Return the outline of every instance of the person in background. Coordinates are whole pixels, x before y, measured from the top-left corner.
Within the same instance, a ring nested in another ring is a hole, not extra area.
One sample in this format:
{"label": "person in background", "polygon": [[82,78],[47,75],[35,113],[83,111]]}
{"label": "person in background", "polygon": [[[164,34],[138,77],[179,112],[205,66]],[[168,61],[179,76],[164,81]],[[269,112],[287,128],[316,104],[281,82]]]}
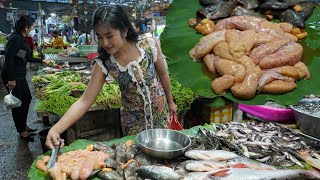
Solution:
{"label": "person in background", "polygon": [[51,34],[53,38],[54,38],[52,43],[46,46],[49,46],[47,47],[58,48],[62,48],[64,45],[63,39],[60,37],[57,31],[52,31]]}
{"label": "person in background", "polygon": [[168,128],[170,123],[170,115],[176,114],[177,108],[172,97],[169,75],[166,66],[165,59],[157,42],[150,33],[139,36],[133,27],[125,10],[119,5],[113,6],[101,6],[94,12],[92,20],[92,26],[98,38],[99,52],[99,56],[96,61],[92,70],[90,81],[84,93],[69,109],[64,115],[49,131],[46,140],[46,146],[51,149],[55,146],[59,144],[60,135],[67,129],[80,119],[88,110],[106,82],[106,76],[111,75],[119,84],[122,100],[122,105],[120,113],[121,117],[121,124],[124,135],[133,135],[147,129],[158,128]]}
{"label": "person in background", "polygon": [[[22,101],[22,103],[20,107],[12,109],[12,114],[16,129],[22,139],[29,140],[33,140],[34,131],[37,129],[32,129],[27,126],[27,117],[29,109],[29,105],[31,101],[32,97],[28,85],[26,78],[26,65],[28,61],[31,62],[37,59],[32,59],[32,49],[27,42],[26,37],[33,37],[35,33],[35,22],[33,18],[26,15],[22,15],[17,21],[15,25],[15,30],[10,36],[8,41],[6,45],[5,56],[5,65],[3,70],[1,74],[2,80],[9,93],[11,90],[13,95]],[[39,60],[35,62],[42,62]]]}
{"label": "person in background", "polygon": [[79,45],[86,45],[87,43],[87,37],[89,40],[89,36],[85,31],[81,31],[81,35],[79,37],[77,42],[76,47]]}
{"label": "person in background", "polygon": [[151,10],[146,10],[144,13],[144,17],[141,19],[140,24],[139,26],[142,33],[146,33],[148,32],[152,34],[154,34],[155,28],[155,21],[153,19],[153,14]]}
{"label": "person in background", "polygon": [[90,31],[90,39],[91,37],[90,44],[93,45],[97,45],[98,40],[96,35],[93,29]]}

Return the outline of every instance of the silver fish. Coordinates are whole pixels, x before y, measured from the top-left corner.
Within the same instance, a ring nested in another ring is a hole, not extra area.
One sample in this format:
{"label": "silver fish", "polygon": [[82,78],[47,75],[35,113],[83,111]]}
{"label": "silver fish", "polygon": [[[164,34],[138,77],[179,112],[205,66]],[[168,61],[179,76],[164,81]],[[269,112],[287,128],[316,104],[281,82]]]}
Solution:
{"label": "silver fish", "polygon": [[233,167],[237,168],[238,165],[244,165],[244,167],[257,170],[273,170],[277,169],[276,167],[269,165],[258,162],[244,157],[240,157],[232,159],[231,159],[226,162],[229,168]]}
{"label": "silver fish", "polygon": [[209,151],[201,150],[190,150],[186,152],[185,151],[185,156],[192,159],[201,160],[209,160],[218,161],[222,161],[238,157],[238,155],[232,152],[220,150],[207,150]]}
{"label": "silver fish", "polygon": [[148,166],[143,166],[139,168],[135,171],[138,175],[139,177],[148,179],[153,180],[178,180],[182,177],[180,175],[176,173],[173,169],[170,168],[165,166],[150,165]]}
{"label": "silver fish", "polygon": [[183,180],[212,180],[211,176],[210,178],[210,173],[208,172],[191,172],[189,173],[188,173],[185,175]]}
{"label": "silver fish", "polygon": [[272,179],[279,180],[300,179],[298,180],[307,179],[319,179],[320,177],[315,171],[297,170],[256,170],[245,168],[233,168],[231,169],[226,169],[209,172],[210,177],[215,180],[231,180],[240,179],[253,180]]}
{"label": "silver fish", "polygon": [[196,160],[188,160],[185,165],[185,169],[189,171],[198,172],[206,172],[219,169],[226,168],[227,166],[227,165],[226,161],[212,161],[204,160],[200,161]]}

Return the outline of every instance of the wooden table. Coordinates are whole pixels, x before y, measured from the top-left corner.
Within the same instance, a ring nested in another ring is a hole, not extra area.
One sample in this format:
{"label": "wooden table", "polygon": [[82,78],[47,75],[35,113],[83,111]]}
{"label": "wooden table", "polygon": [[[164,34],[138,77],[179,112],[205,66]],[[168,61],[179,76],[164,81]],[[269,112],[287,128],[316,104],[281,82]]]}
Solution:
{"label": "wooden table", "polygon": [[[83,138],[91,140],[100,141],[104,141],[113,139],[118,138],[122,136],[122,130],[120,120],[120,109],[105,109],[97,107],[96,108],[92,108],[78,121],[64,132],[62,136],[64,137],[66,145],[70,144],[76,140]],[[43,120],[49,121],[49,116],[55,114],[48,112],[37,112],[38,116],[42,116]]]}

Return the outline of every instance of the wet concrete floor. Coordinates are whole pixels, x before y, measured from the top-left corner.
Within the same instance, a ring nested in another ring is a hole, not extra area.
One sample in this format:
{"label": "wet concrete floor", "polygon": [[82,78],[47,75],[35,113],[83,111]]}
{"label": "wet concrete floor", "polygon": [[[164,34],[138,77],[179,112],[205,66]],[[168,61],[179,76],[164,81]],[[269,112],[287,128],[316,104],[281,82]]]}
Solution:
{"label": "wet concrete floor", "polygon": [[37,116],[37,112],[33,110],[36,98],[35,99],[34,87],[32,86],[31,79],[35,74],[35,70],[28,69],[27,78],[30,90],[33,97],[30,106],[27,123],[30,128],[34,128],[39,129],[35,132],[38,134],[34,137],[34,142],[28,142],[20,138],[18,133],[15,128],[11,113],[11,111],[4,110],[3,105],[3,98],[7,93],[7,92],[1,80],[0,81],[0,152],[0,179],[7,180],[22,180],[27,179],[27,174],[32,163],[39,155],[43,154],[40,140],[38,136],[39,131],[49,127],[43,126],[41,118]]}

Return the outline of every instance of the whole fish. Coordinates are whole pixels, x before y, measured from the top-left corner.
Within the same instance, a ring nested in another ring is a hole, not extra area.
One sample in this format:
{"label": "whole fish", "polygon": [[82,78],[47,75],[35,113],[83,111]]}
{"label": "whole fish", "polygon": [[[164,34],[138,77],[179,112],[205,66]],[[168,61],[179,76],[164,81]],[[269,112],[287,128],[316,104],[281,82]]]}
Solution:
{"label": "whole fish", "polygon": [[243,5],[246,9],[254,9],[258,7],[259,5],[259,4],[258,0],[236,0]]}
{"label": "whole fish", "polygon": [[257,170],[245,168],[234,168],[230,169],[226,169],[208,172],[210,178],[216,180],[233,180],[237,179],[256,180],[268,179],[281,180],[287,180],[291,179],[295,180],[300,179],[298,180],[307,179],[318,179],[320,178],[319,174],[315,171],[297,170],[284,170],[286,169],[280,170]]}
{"label": "whole fish", "polygon": [[257,170],[273,170],[277,169],[276,167],[269,165],[265,164],[252,160],[248,158],[243,157],[239,157],[225,161],[229,168],[234,167],[239,167],[239,165],[243,165],[243,167],[244,167]]}
{"label": "whole fish", "polygon": [[212,180],[212,177],[209,176],[210,172],[189,172],[191,173],[187,173],[184,177],[184,180]]}
{"label": "whole fish", "polygon": [[232,152],[220,150],[207,150],[209,151],[201,150],[192,150],[185,152],[185,156],[192,159],[201,160],[208,160],[219,161],[223,161],[231,159],[238,157],[238,155]]}
{"label": "whole fish", "polygon": [[122,180],[123,178],[122,176],[115,171],[113,170],[106,172],[101,171],[98,173],[98,177],[103,180]]}
{"label": "whole fish", "polygon": [[229,1],[221,1],[217,3],[207,6],[197,11],[196,16],[197,14],[197,17],[201,18],[205,17],[210,19],[213,20],[230,16],[232,12],[232,11],[236,6],[237,2],[233,0]]}
{"label": "whole fish", "polygon": [[176,173],[173,169],[170,168],[165,166],[150,165],[148,166],[143,166],[139,168],[135,171],[139,177],[152,180],[178,180],[182,177],[180,175]]}
{"label": "whole fish", "polygon": [[227,165],[226,161],[212,161],[204,160],[200,161],[196,160],[188,160],[185,165],[185,169],[189,171],[198,172],[206,172],[219,169],[226,168],[227,166]]}

